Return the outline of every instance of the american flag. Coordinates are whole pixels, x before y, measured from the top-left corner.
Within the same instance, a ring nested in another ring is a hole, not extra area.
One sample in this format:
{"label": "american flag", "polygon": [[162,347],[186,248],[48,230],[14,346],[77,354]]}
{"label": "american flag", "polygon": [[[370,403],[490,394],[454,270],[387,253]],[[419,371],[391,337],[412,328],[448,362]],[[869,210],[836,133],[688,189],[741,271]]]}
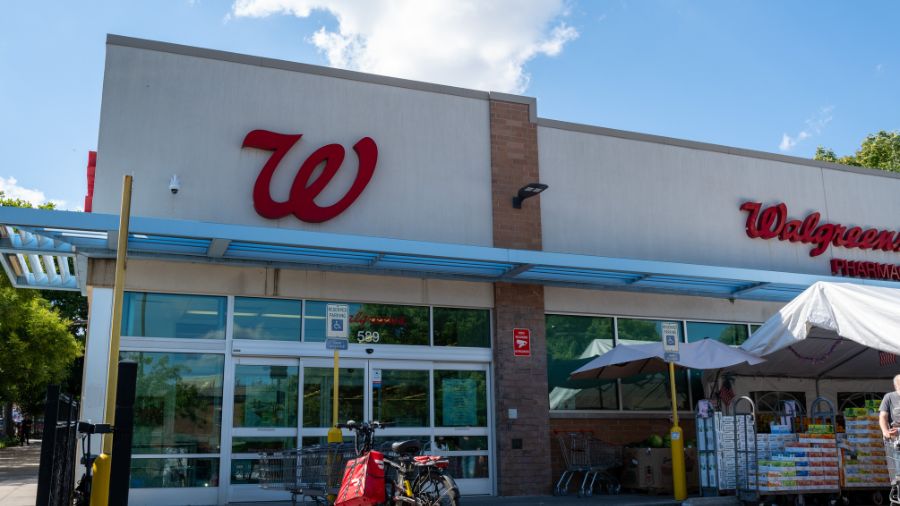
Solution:
{"label": "american flag", "polygon": [[891,353],[879,351],[879,363],[881,367],[892,365],[896,365],[897,361],[897,356]]}
{"label": "american flag", "polygon": [[726,406],[728,406],[735,396],[735,394],[732,388],[731,379],[725,378],[722,383],[721,387],[718,393],[719,400],[721,401],[720,409],[724,410]]}

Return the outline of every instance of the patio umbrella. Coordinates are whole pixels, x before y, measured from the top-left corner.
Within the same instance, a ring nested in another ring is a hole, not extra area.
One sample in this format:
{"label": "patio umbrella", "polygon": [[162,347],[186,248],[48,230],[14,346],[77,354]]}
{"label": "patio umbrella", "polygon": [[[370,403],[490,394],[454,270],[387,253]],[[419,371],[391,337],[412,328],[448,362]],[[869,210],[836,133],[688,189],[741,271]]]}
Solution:
{"label": "patio umbrella", "polygon": [[[664,359],[665,353],[661,341],[643,344],[618,346],[571,373],[570,379],[612,379],[628,377],[638,374],[668,372],[668,364]],[[765,361],[764,359],[736,347],[730,346],[713,339],[703,339],[695,342],[679,344],[679,360],[673,363],[679,366],[702,370],[723,368],[746,363],[754,366]]]}

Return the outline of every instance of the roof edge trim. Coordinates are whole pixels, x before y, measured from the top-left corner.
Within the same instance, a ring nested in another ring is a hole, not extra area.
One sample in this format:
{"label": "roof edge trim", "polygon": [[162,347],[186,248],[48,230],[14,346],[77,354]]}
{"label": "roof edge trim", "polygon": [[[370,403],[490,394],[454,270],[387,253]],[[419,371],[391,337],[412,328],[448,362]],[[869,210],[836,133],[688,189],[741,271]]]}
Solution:
{"label": "roof edge trim", "polygon": [[471,89],[353,71],[322,66],[230,52],[125,36],[107,33],[106,45],[110,45],[155,51],[194,57],[276,69],[368,83],[481,100],[489,100],[490,92]]}
{"label": "roof edge trim", "polygon": [[900,179],[900,173],[896,173],[877,169],[858,167],[775,153],[682,139],[615,129],[610,128],[563,121],[538,117],[537,126],[575,132],[613,137],[629,140],[680,147],[690,149],[747,157],[824,169],[834,170],[872,176]]}

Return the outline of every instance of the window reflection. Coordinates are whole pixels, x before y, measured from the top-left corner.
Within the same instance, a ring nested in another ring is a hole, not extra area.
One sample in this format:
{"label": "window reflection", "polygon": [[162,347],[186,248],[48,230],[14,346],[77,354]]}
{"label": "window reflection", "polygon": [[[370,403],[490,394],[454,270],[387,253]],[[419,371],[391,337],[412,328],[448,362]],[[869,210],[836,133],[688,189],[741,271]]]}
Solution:
{"label": "window reflection", "polygon": [[170,488],[193,487],[213,487],[218,486],[218,478],[219,458],[180,458],[174,457],[172,458],[138,458],[132,459],[130,486],[134,488]]}
{"label": "window reflection", "polygon": [[[623,409],[628,410],[672,410],[668,373],[654,373],[632,376],[621,380]],[[661,343],[661,328],[663,320],[618,319],[618,330],[619,344],[624,346],[649,342]],[[676,385],[677,393],[676,400],[678,409],[687,409],[688,399],[686,376],[680,371],[676,371]],[[678,339],[682,341],[682,330],[679,322],[678,331]]]}
{"label": "window reflection", "polygon": [[292,300],[236,297],[234,307],[234,339],[248,339],[290,341],[300,342],[301,330],[301,301]]}
{"label": "window reflection", "polygon": [[242,459],[236,458],[231,460],[231,485],[255,484],[259,484],[261,475],[261,459]]}
{"label": "window reflection", "polygon": [[226,303],[225,297],[175,294],[168,294],[133,292],[125,292],[123,302],[123,312],[122,335],[140,337],[213,339],[224,339]]}
{"label": "window reflection", "polygon": [[137,454],[160,453],[219,453],[224,359],[223,355],[175,353],[123,352],[120,358],[138,361],[138,369],[134,415],[133,452]]}
{"label": "window reflection", "polygon": [[381,384],[373,382],[372,388],[373,404],[373,418],[382,421],[391,422],[397,427],[425,427],[430,426],[429,419],[430,404],[429,385],[429,372],[416,370],[400,370],[382,369],[380,372],[382,380]]}
{"label": "window reflection", "polygon": [[[328,427],[332,426],[333,406],[332,402],[334,373],[332,368],[324,368],[306,367],[304,371],[304,406],[303,423],[304,427]],[[340,423],[350,419],[359,421],[363,420],[364,388],[365,377],[364,369],[356,368],[342,368],[339,372],[338,418]]]}
{"label": "window reflection", "polygon": [[443,308],[435,307],[433,311],[434,333],[434,346],[490,347],[490,311],[482,310],[451,308]]}
{"label": "window reflection", "polygon": [[297,426],[298,367],[272,365],[237,365],[235,368],[234,427],[292,427]]}
{"label": "window reflection", "polygon": [[551,410],[610,410],[618,408],[618,399],[616,380],[570,380],[569,375],[577,369],[613,348],[613,318],[558,315],[546,315],[546,328],[548,364],[548,382]]}
{"label": "window reflection", "polygon": [[487,427],[486,378],[486,372],[480,371],[434,370],[435,397],[435,425],[446,427]]}
{"label": "window reflection", "polygon": [[[349,303],[350,325],[349,339],[351,343],[362,343],[368,345],[386,344],[429,345],[429,308],[422,306],[409,306],[378,304],[367,304]],[[305,328],[305,340],[311,342],[325,342],[325,318],[328,302],[318,301],[307,301],[306,306],[307,314],[303,317]]]}

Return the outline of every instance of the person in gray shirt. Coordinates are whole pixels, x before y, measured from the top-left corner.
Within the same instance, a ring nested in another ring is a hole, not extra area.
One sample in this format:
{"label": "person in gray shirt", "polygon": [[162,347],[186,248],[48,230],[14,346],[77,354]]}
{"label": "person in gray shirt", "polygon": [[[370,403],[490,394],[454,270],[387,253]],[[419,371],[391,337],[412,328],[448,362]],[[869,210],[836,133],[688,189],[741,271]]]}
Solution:
{"label": "person in gray shirt", "polygon": [[882,400],[879,411],[879,424],[884,438],[887,439],[895,438],[898,434],[898,427],[894,425],[900,425],[900,373],[894,377],[893,382],[896,391],[887,393]]}

